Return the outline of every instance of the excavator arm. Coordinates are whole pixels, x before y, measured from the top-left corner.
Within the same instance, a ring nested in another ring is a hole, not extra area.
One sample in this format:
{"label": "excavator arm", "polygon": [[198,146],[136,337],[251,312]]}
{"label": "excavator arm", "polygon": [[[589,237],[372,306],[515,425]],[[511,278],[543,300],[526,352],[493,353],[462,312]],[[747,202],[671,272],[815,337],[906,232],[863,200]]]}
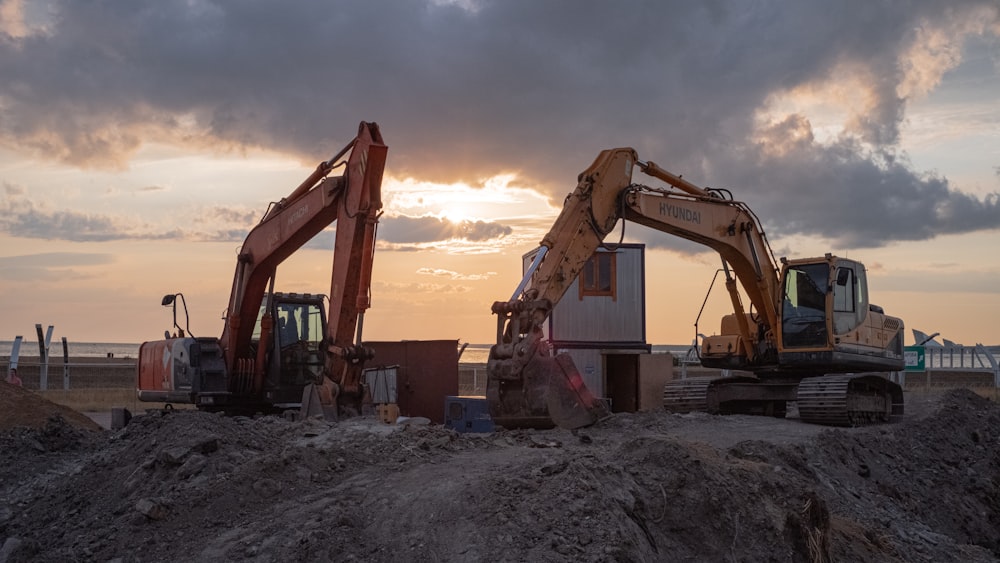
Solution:
{"label": "excavator arm", "polygon": [[[713,195],[699,195],[639,187],[625,193],[624,219],[710,247],[719,253],[726,276],[726,283],[739,329],[741,353],[752,363],[776,346],[776,328],[778,324],[777,297],[780,291],[779,272],[759,221],[745,204]],[[765,334],[757,334],[751,329],[748,316],[736,287],[739,281],[753,308],[755,316],[759,319],[755,325]]]}
{"label": "excavator arm", "polygon": [[[542,427],[554,424],[569,428],[588,426],[606,414],[605,406],[591,394],[568,356],[552,357],[541,327],[586,263],[621,218],[708,246],[718,251],[727,274],[727,284],[740,330],[739,352],[751,360],[772,355],[778,316],[775,305],[780,283],[774,259],[758,220],[744,204],[725,197],[725,192],[700,188],[650,162],[642,162],[630,147],[602,151],[592,165],[579,175],[577,188],[566,198],[563,210],[541,242],[540,249],[510,300],[493,303],[492,311],[498,315],[497,342],[491,349],[487,395],[495,418],[500,425]],[[675,189],[658,189],[631,183],[634,167],[671,185]],[[760,319],[752,328],[736,285],[738,279]]]}
{"label": "excavator arm", "polygon": [[[253,334],[263,299],[272,293],[277,266],[330,224],[337,222],[326,339],[326,374],[343,389],[356,391],[360,375],[360,364],[369,354],[360,348],[360,328],[364,313],[369,306],[369,294],[376,225],[382,204],[380,189],[387,151],[377,124],[361,122],[357,136],[332,158],[319,164],[314,172],[287,197],[272,205],[258,225],[251,230],[240,249],[224,328],[220,343],[229,372],[231,389],[249,389],[252,395],[259,394],[264,383],[266,346],[261,345],[254,349]],[[261,323],[260,343],[268,342],[274,323],[270,313],[271,307],[266,307]],[[329,175],[341,166],[345,171],[339,176]],[[349,152],[347,161],[340,160]]]}

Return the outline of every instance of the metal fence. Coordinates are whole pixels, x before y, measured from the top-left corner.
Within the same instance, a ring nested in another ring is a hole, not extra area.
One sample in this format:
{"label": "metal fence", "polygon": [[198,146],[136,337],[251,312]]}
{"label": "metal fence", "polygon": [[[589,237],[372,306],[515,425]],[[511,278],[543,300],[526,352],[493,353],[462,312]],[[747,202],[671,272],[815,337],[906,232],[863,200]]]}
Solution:
{"label": "metal fence", "polygon": [[[17,373],[24,387],[31,389],[45,390],[58,388],[67,389],[120,388],[135,387],[136,363],[133,359],[114,362],[50,362],[47,366],[36,361],[22,361],[16,363]],[[3,376],[9,373],[12,362],[8,360],[1,363]]]}
{"label": "metal fence", "polygon": [[484,365],[473,364],[475,365],[459,365],[459,396],[485,396],[486,392],[487,371]]}

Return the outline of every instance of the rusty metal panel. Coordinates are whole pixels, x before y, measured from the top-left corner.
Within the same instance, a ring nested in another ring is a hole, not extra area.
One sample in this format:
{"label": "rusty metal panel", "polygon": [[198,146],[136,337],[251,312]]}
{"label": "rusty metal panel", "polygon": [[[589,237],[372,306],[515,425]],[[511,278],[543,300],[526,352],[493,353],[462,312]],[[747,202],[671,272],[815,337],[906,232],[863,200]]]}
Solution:
{"label": "rusty metal panel", "polygon": [[458,340],[408,340],[404,341],[371,341],[363,343],[374,350],[375,358],[366,364],[367,368],[396,366],[396,392],[400,415],[425,417],[438,424],[444,424],[443,407],[446,397],[458,395]]}

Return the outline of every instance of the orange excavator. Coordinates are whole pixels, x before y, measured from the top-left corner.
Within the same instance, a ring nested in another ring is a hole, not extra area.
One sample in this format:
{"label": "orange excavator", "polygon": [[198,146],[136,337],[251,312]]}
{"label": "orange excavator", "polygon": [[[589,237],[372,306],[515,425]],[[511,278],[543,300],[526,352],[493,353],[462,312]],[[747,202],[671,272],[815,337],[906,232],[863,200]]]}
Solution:
{"label": "orange excavator", "polygon": [[[285,198],[271,204],[258,225],[251,230],[240,248],[222,337],[195,337],[177,324],[177,301],[187,308],[182,294],[166,295],[161,304],[174,307],[175,336],[144,343],[140,346],[137,382],[140,401],[195,404],[200,409],[233,413],[272,412],[301,407],[302,402],[318,395],[324,406],[343,414],[359,411],[363,395],[362,368],[373,353],[360,344],[364,314],[371,302],[369,293],[377,223],[382,210],[381,185],[387,152],[377,123],[361,122],[357,136],[332,158],[320,163],[314,172]],[[330,296],[274,292],[277,266],[333,222],[336,229]],[[342,175],[331,175],[336,169],[343,169]],[[323,304],[328,299],[328,315]]]}
{"label": "orange excavator", "polygon": [[[795,402],[802,421],[829,425],[856,425],[882,422],[903,411],[903,390],[886,375],[903,369],[903,323],[869,302],[866,271],[861,263],[828,254],[817,258],[775,261],[759,220],[747,205],[734,199],[730,191],[700,187],[649,162],[640,161],[634,149],[622,148],[602,151],[592,165],[579,175],[577,188],[567,197],[563,208],[510,300],[494,302],[491,310],[498,316],[497,339],[488,359],[487,397],[494,423],[507,427],[584,427],[608,415],[605,405],[588,390],[569,355],[552,353],[541,326],[620,218],[705,245],[719,252],[734,313],[723,317],[720,334],[704,338],[700,353],[702,366],[748,372],[753,375],[681,379],[668,384],[664,391],[664,406],[671,412],[699,411],[784,416],[788,402]],[[653,187],[632,183],[632,172],[636,168],[671,187]],[[739,287],[750,301],[746,308]]]}

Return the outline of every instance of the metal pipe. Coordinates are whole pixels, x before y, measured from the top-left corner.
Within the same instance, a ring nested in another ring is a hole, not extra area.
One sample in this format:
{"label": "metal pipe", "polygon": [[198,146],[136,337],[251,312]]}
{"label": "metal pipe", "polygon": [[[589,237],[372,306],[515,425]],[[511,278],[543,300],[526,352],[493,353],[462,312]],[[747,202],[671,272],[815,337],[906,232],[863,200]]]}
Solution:
{"label": "metal pipe", "polygon": [[642,171],[648,175],[659,179],[683,191],[692,195],[705,197],[709,196],[709,192],[702,188],[660,167],[651,161],[644,162],[638,159],[637,163]]}
{"label": "metal pipe", "polygon": [[362,310],[358,315],[356,330],[356,335],[355,342],[356,346],[360,348],[362,345],[362,334],[364,323],[364,311]]}
{"label": "metal pipe", "polygon": [[355,146],[357,139],[356,137],[334,156],[328,160],[319,163],[313,173],[302,182],[286,199],[289,202],[293,201],[314,187],[316,183],[329,173],[340,158],[344,156],[347,152]]}
{"label": "metal pipe", "polygon": [[514,301],[518,299],[527,286],[531,278],[543,260],[549,249],[548,247],[543,245],[539,247],[539,251],[532,262],[520,283],[517,287],[510,299],[510,301]]}

